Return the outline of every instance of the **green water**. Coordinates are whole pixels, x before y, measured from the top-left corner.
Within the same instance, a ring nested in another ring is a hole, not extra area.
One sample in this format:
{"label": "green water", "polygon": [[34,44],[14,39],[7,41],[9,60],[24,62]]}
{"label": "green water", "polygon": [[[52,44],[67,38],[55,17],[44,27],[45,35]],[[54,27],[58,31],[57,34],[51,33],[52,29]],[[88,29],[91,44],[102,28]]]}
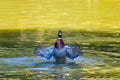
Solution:
{"label": "green water", "polygon": [[82,79],[89,80],[97,80],[95,79],[102,80],[100,79],[107,80],[118,80],[120,77],[120,67],[119,69],[120,61],[120,45],[119,47],[120,41],[120,34],[118,33],[95,32],[81,31],[71,31],[63,30],[63,39],[66,45],[74,45],[74,43],[76,43],[80,45],[80,50],[85,54],[73,62],[68,61],[68,63],[63,65],[58,65],[53,62],[55,61],[49,61],[41,60],[40,57],[34,57],[33,53],[36,45],[41,44],[42,47],[48,46],[52,46],[56,40],[57,36],[56,31],[58,30],[41,30],[43,31],[35,30],[26,30],[22,31],[16,30],[17,31],[9,30],[2,30],[0,33],[1,38],[0,39],[0,78],[4,80],[5,79],[14,79],[23,80],[21,79],[28,80],[55,80],[60,79],[71,80],[75,79],[76,80]]}
{"label": "green water", "polygon": [[[19,0],[21,1],[13,0],[1,0],[0,3],[0,80],[81,80],[120,80],[120,9],[119,4],[120,6],[120,0],[50,0]],[[66,45],[74,45],[74,43],[80,44],[80,50],[85,54],[76,59],[72,62],[68,60],[68,64],[60,65],[55,64],[53,60],[49,61],[43,60],[39,57],[35,57],[33,53],[35,46],[39,44],[43,47],[49,46],[53,46],[55,41],[56,41],[57,35],[56,33],[59,28],[63,31],[63,39]]]}

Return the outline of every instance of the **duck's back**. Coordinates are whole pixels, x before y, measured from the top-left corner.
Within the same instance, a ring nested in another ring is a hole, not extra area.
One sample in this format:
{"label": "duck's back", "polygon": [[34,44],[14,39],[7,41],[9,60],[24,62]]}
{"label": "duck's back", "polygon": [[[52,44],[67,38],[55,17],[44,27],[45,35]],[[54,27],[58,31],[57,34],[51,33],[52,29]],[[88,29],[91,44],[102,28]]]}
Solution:
{"label": "duck's back", "polygon": [[65,63],[66,61],[66,51],[64,46],[62,49],[59,49],[55,48],[54,53],[54,55],[53,55],[56,61],[56,63]]}

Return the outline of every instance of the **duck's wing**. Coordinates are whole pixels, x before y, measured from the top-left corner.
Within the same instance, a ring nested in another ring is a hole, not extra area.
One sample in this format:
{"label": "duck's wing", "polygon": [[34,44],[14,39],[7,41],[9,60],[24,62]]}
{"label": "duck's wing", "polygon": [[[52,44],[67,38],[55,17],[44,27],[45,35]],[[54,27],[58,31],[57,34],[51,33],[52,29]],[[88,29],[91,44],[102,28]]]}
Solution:
{"label": "duck's wing", "polygon": [[42,48],[39,46],[37,46],[34,51],[34,53],[36,56],[40,56],[43,57],[48,60],[51,58],[54,52],[54,46],[53,46]]}
{"label": "duck's wing", "polygon": [[73,46],[65,46],[66,48],[66,53],[68,58],[73,59],[77,57],[78,57],[78,56],[83,54],[82,51],[81,53],[78,45],[74,45],[76,46],[71,47]]}

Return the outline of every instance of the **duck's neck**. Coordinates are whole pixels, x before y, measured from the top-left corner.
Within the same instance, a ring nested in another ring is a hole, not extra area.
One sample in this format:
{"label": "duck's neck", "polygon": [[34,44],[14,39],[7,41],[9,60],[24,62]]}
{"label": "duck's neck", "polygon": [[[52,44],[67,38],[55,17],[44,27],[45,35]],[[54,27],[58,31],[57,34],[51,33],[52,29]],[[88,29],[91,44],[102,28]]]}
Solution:
{"label": "duck's neck", "polygon": [[63,41],[62,38],[58,38],[55,44],[55,48],[60,49],[61,49],[65,46]]}
{"label": "duck's neck", "polygon": [[63,38],[59,38],[57,39],[61,39]]}

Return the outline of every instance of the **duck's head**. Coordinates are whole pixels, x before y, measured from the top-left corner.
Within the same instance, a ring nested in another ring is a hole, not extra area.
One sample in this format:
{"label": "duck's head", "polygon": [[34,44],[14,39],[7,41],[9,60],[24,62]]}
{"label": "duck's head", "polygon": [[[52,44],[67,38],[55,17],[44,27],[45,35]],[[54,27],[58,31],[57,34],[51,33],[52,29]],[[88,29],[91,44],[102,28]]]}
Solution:
{"label": "duck's head", "polygon": [[64,47],[64,43],[62,39],[62,31],[60,29],[58,32],[58,38],[55,44],[55,48],[60,49],[62,49]]}
{"label": "duck's head", "polygon": [[62,38],[62,31],[60,30],[58,30],[58,38]]}

